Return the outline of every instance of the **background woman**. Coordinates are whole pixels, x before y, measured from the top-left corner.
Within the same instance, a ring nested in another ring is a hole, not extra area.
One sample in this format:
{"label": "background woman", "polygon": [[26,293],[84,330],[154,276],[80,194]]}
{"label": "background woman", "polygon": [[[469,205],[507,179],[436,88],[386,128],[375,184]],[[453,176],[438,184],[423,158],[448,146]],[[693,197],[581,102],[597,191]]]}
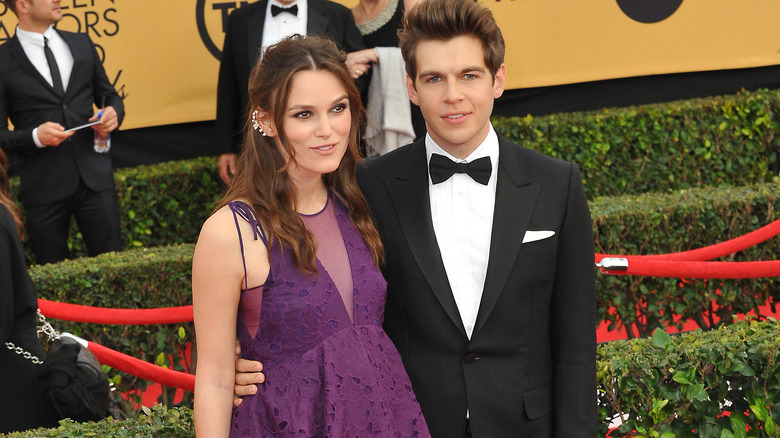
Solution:
{"label": "background woman", "polygon": [[[345,67],[346,56],[329,40],[316,37],[292,37],[268,49],[250,76],[249,96],[251,116],[246,122],[244,147],[233,183],[214,214],[204,224],[193,257],[193,297],[198,359],[195,390],[195,423],[197,436],[338,436],[429,436],[398,353],[381,328],[387,286],[377,266],[383,254],[383,247],[356,182],[358,120],[362,109],[359,94]],[[244,357],[264,363],[266,383],[230,414],[234,377],[234,346],[238,336]]]}

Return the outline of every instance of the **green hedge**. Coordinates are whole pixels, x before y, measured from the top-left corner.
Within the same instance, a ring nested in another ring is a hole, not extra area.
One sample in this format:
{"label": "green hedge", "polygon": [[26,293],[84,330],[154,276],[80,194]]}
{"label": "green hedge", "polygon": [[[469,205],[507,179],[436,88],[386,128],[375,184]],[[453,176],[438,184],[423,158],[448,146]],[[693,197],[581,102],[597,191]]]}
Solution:
{"label": "green hedge", "polygon": [[[135,249],[117,253],[108,253],[92,258],[82,258],[30,268],[30,275],[37,288],[39,297],[50,300],[98,307],[132,309],[157,308],[191,305],[191,260],[194,247],[191,243],[174,246],[146,249]],[[146,325],[103,325],[51,320],[51,324],[60,332],[68,331],[89,340],[146,361],[181,371],[190,371],[191,364],[182,362],[185,345],[194,339],[193,323]],[[135,415],[134,402],[138,402],[147,385],[146,381],[126,373],[110,370],[109,375],[119,391],[130,396],[129,402],[117,399],[123,412],[127,415]],[[161,402],[171,406],[174,389],[169,388],[163,393]]]}
{"label": "green hedge", "polygon": [[607,433],[611,419],[621,415],[624,420],[622,426],[608,436],[679,438],[696,437],[775,437],[780,435],[780,366],[780,326],[775,321],[759,323],[753,320],[706,332],[699,331],[671,337],[660,329],[651,338],[617,341],[601,345],[598,350],[599,414],[602,436]]}
{"label": "green hedge", "polygon": [[214,206],[226,187],[219,178],[215,158],[207,157],[118,170],[115,175],[119,199],[125,247],[146,247],[195,242],[204,221],[211,213]]}
{"label": "green hedge", "polygon": [[515,142],[550,155],[578,163],[581,168],[588,198],[652,192],[665,192],[703,186],[740,186],[771,181],[780,169],[780,139],[775,135],[780,129],[780,90],[763,90],[726,96],[591,112],[567,113],[538,117],[493,117],[493,123],[497,130]]}
{"label": "green hedge", "polygon": [[[706,332],[697,331],[672,337],[658,329],[651,338],[617,341],[599,345],[597,355],[600,436],[681,438],[692,437],[774,437],[780,432],[777,426],[780,419],[780,325],[773,322],[757,322],[753,320]],[[57,429],[41,429],[7,435],[14,438],[33,437],[106,436],[115,437],[193,437],[192,411],[187,408],[167,409],[157,406],[152,409],[144,409],[145,414],[136,419],[118,421],[109,419],[94,423],[77,424],[66,420]],[[624,419],[620,427],[610,432],[610,425],[617,416]]]}
{"label": "green hedge", "polygon": [[119,420],[108,419],[97,422],[83,423],[76,423],[70,420],[62,420],[59,427],[48,429],[41,428],[23,432],[17,432],[1,435],[10,438],[54,438],[77,437],[97,437],[168,438],[194,438],[192,410],[187,408],[168,409],[159,405],[152,408],[144,408],[144,414],[138,418]]}

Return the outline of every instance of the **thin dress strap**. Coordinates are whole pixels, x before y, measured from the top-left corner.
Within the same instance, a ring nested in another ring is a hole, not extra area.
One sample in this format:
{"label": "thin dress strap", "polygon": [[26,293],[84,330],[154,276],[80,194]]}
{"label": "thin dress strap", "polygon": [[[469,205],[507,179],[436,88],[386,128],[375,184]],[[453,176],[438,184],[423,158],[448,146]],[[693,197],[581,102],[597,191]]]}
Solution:
{"label": "thin dress strap", "polygon": [[245,279],[245,291],[249,290],[248,283],[247,272],[243,241],[238,221],[238,216],[250,223],[253,233],[254,240],[258,240],[258,236],[267,246],[267,239],[258,220],[253,208],[247,204],[241,201],[231,201],[227,204],[233,213],[239,240]]}

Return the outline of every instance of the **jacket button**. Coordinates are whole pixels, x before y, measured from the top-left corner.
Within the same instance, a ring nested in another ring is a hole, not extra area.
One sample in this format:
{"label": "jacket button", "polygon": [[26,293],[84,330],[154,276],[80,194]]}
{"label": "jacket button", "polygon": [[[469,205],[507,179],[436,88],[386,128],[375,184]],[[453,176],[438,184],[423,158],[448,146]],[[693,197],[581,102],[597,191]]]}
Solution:
{"label": "jacket button", "polygon": [[464,361],[468,364],[473,364],[478,358],[475,354],[471,353],[470,353],[465,356]]}

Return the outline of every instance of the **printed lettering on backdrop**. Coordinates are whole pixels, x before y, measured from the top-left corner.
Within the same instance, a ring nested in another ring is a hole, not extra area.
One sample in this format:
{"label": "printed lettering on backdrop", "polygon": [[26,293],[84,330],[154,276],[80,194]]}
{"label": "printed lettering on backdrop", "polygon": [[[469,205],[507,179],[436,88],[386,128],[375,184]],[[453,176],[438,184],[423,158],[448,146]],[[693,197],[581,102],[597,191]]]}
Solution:
{"label": "printed lettering on backdrop", "polygon": [[[479,0],[492,9],[506,40],[507,89],[555,85],[645,75],[754,67],[780,64],[780,26],[776,26],[776,17],[780,16],[780,3],[776,0],[754,0],[747,2],[728,0],[618,0],[592,1],[569,0]],[[60,3],[65,18],[56,26],[60,29],[87,33],[96,44],[109,78],[124,98],[127,114],[122,129],[211,120],[215,118],[216,89],[219,61],[227,18],[234,9],[253,1],[235,0],[64,0]],[[0,1],[0,43],[13,36],[16,23],[15,16]],[[358,0],[336,0],[348,7],[354,6]]]}

